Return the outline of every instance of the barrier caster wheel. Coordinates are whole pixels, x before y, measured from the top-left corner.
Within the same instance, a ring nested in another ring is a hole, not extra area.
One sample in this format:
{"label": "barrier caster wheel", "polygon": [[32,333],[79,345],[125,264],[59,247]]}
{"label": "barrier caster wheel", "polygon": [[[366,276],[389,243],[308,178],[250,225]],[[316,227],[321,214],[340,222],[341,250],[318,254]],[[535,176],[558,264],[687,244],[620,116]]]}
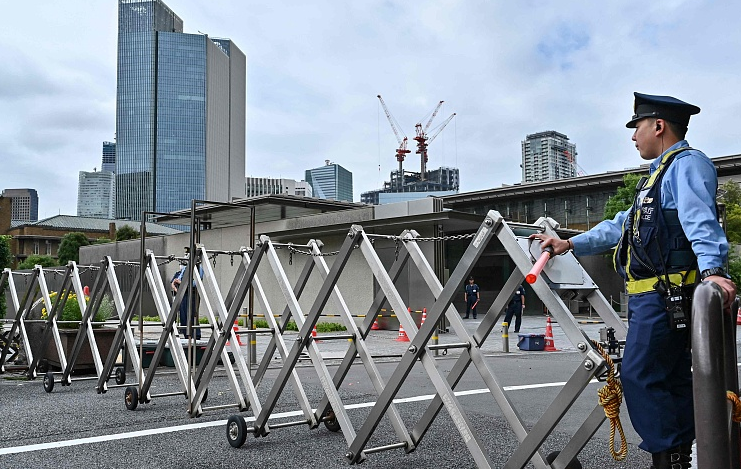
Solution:
{"label": "barrier caster wheel", "polygon": [[234,415],[229,417],[226,428],[226,433],[227,439],[230,445],[235,448],[241,447],[245,442],[248,430],[247,429],[247,425],[244,419],[238,415]]}
{"label": "barrier caster wheel", "polygon": [[[573,458],[567,465],[565,469],[583,469],[583,466],[577,458]],[[552,463],[557,458],[560,453],[558,450],[547,455],[546,460],[548,463]]]}
{"label": "barrier caster wheel", "polygon": [[341,428],[341,427],[332,409],[330,407],[327,411],[324,416],[325,417],[324,424],[327,429],[333,432],[338,432]]}
{"label": "barrier caster wheel", "polygon": [[138,389],[133,386],[128,386],[125,391],[125,404],[127,409],[132,411],[136,409],[138,405]]}
{"label": "barrier caster wheel", "polygon": [[123,367],[117,367],[115,373],[115,380],[116,384],[120,385],[124,384],[126,380],[126,376],[125,371]]}
{"label": "barrier caster wheel", "polygon": [[43,385],[44,389],[47,393],[51,393],[53,391],[55,382],[54,381],[54,376],[53,372],[49,371],[45,373],[43,380]]}

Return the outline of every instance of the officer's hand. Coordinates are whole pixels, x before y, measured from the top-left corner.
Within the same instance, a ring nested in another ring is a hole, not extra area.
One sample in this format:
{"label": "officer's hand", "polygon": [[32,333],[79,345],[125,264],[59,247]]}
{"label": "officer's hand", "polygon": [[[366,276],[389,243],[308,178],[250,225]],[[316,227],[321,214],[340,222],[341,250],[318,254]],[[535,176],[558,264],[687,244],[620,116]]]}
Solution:
{"label": "officer's hand", "polygon": [[729,310],[736,296],[736,287],[733,281],[724,277],[715,275],[713,276],[709,276],[704,279],[707,281],[711,281],[717,284],[724,292],[724,307]]}
{"label": "officer's hand", "polygon": [[537,239],[541,241],[541,248],[545,248],[549,246],[553,247],[553,255],[558,255],[567,252],[570,248],[570,244],[568,240],[564,240],[557,238],[548,236],[540,233],[529,235],[529,239]]}
{"label": "officer's hand", "polygon": [[179,284],[180,286],[181,280],[179,279],[175,279],[171,284],[173,291],[177,292],[178,288]]}

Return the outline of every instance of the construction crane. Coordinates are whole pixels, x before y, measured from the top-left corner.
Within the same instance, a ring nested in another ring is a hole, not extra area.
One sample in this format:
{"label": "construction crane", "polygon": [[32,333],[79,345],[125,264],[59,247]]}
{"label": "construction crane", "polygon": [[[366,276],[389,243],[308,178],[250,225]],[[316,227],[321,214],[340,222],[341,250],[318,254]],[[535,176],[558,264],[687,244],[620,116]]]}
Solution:
{"label": "construction crane", "polygon": [[567,159],[572,167],[573,167],[577,176],[584,176],[587,174],[576,162],[573,156],[568,150],[564,150],[564,154]]}
{"label": "construction crane", "polygon": [[416,134],[414,138],[417,143],[417,148],[416,153],[420,155],[420,177],[423,182],[426,178],[426,167],[428,159],[427,149],[430,143],[434,140],[436,136],[440,134],[447,124],[455,117],[456,113],[454,113],[441,124],[432,130],[432,135],[428,135],[427,132],[433,120],[444,101],[440,101],[424,128],[422,127],[421,123],[415,124]]}
{"label": "construction crane", "polygon": [[380,94],[376,96],[380,102],[393,131],[399,145],[396,151],[396,156],[399,166],[399,189],[403,186],[404,177],[403,176],[403,162],[407,154],[411,152],[407,147],[408,139],[406,135],[401,131],[402,138],[400,135],[400,126],[388,109]]}

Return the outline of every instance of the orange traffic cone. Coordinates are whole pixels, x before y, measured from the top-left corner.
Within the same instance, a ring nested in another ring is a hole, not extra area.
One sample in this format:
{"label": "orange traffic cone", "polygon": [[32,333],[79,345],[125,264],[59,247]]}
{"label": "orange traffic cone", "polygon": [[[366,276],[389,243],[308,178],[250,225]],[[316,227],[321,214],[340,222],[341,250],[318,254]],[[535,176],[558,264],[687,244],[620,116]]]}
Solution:
{"label": "orange traffic cone", "polygon": [[317,340],[316,341],[317,333],[316,325],[315,325],[312,330],[312,337],[315,342],[319,342],[321,341]]}
{"label": "orange traffic cone", "polygon": [[737,316],[737,320],[736,325],[741,325],[741,306],[738,310]]}
{"label": "orange traffic cone", "polygon": [[405,342],[409,342],[410,340],[407,335],[402,325],[400,323],[399,328],[399,333],[397,338],[396,341]]}
{"label": "orange traffic cone", "polygon": [[239,330],[238,321],[235,320],[235,322],[233,326],[233,330],[234,330],[238,345],[242,346],[244,345],[241,341],[241,337],[238,333]]}
{"label": "orange traffic cone", "polygon": [[381,329],[378,323],[377,319],[375,319],[371,328],[371,330],[379,330]]}
{"label": "orange traffic cone", "polygon": [[423,308],[422,315],[422,317],[420,327],[424,324],[427,318],[426,308]]}
{"label": "orange traffic cone", "polygon": [[[241,338],[239,334],[237,334],[237,333],[239,329],[238,324],[238,320],[235,320],[233,327],[234,332],[237,339],[237,343],[241,346],[245,345],[241,342]],[[230,345],[230,341],[228,340],[227,339],[226,345]]]}
{"label": "orange traffic cone", "polygon": [[554,342],[551,318],[549,315],[547,318],[547,322],[545,334],[545,344],[544,351],[559,351],[555,347]]}

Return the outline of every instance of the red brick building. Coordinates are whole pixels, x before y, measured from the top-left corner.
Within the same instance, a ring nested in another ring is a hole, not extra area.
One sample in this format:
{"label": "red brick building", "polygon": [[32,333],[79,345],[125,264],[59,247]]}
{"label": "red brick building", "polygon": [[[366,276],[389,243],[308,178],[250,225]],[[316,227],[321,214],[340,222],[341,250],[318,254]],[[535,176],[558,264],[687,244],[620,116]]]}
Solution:
{"label": "red brick building", "polygon": [[[124,220],[117,220],[81,217],[66,215],[58,215],[34,222],[19,222],[10,220],[10,198],[0,198],[0,234],[6,234],[12,236],[11,245],[11,251],[14,257],[13,267],[24,261],[29,255],[47,255],[56,259],[59,245],[63,236],[71,232],[82,232],[91,243],[102,237],[115,240],[116,230],[127,225],[139,231],[140,226],[139,222]],[[149,235],[165,235],[179,233],[179,230],[152,223],[147,223],[146,228]]]}

